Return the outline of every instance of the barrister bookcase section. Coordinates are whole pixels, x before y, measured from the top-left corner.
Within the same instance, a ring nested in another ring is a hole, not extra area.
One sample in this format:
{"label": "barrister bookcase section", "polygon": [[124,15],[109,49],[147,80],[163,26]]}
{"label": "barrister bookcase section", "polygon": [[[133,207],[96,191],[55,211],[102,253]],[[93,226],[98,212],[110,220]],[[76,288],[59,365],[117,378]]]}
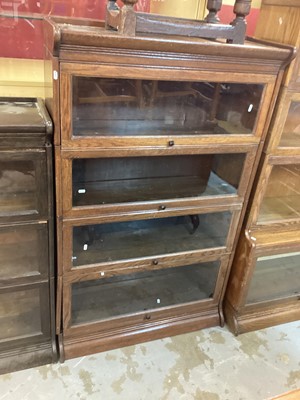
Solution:
{"label": "barrister bookcase section", "polygon": [[200,39],[159,35],[128,37],[105,30],[103,23],[88,21],[83,26],[77,21],[65,24],[63,19],[46,20],[45,30],[48,40],[48,56],[53,68],[59,70],[59,80],[53,80],[53,98],[46,99],[59,126],[55,137],[58,246],[58,305],[57,331],[60,343],[61,359],[73,357],[211,326],[223,324],[222,299],[241,222],[260,143],[266,133],[270,109],[276,96],[276,81],[281,79],[283,64],[293,58],[293,49],[252,42],[241,46]]}
{"label": "barrister bookcase section", "polygon": [[295,46],[297,50],[296,58],[287,67],[279,92],[254,183],[241,235],[238,243],[226,292],[225,313],[227,321],[233,332],[238,334],[300,319],[300,260],[299,256],[300,244],[300,82],[300,58],[299,54],[300,38],[300,2],[296,0],[285,2],[277,0],[262,0],[262,4],[255,35],[262,39]]}
{"label": "barrister bookcase section", "polygon": [[0,98],[0,257],[1,261],[0,274],[0,374],[52,362],[57,359],[54,325],[54,298],[53,191],[52,168],[52,123],[43,103],[40,99],[28,98]]}

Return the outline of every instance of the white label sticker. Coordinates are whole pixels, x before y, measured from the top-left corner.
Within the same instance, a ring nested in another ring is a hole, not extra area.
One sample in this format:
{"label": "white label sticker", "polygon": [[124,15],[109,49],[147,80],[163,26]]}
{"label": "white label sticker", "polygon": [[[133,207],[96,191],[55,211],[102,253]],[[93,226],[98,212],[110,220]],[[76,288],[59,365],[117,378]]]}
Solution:
{"label": "white label sticker", "polygon": [[86,189],[79,189],[78,192],[79,194],[83,194],[86,193]]}
{"label": "white label sticker", "polygon": [[253,108],[253,104],[250,104],[248,108],[248,113],[250,113],[251,112]]}
{"label": "white label sticker", "polygon": [[88,248],[88,245],[86,244],[84,244],[83,249],[85,252]]}
{"label": "white label sticker", "polygon": [[161,300],[159,299],[157,299],[157,304],[160,304]]}
{"label": "white label sticker", "polygon": [[53,78],[54,80],[58,80],[58,73],[55,69],[53,72]]}

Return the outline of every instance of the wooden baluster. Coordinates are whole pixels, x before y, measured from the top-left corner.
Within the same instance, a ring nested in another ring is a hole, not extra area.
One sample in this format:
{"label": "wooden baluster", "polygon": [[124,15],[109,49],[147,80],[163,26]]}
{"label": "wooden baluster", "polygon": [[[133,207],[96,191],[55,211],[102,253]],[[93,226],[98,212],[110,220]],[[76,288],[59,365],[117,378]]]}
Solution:
{"label": "wooden baluster", "polygon": [[236,13],[236,18],[232,21],[231,25],[235,26],[236,27],[236,31],[235,36],[231,42],[230,40],[230,42],[238,44],[243,44],[244,42],[244,38],[246,33],[246,29],[247,23],[245,17],[250,13],[251,7],[251,0],[235,0],[234,11],[235,15]]}
{"label": "wooden baluster", "polygon": [[[105,24],[105,28],[108,29],[110,28],[110,23],[111,25],[113,16],[112,18],[111,12],[118,12],[119,10],[119,8],[117,4],[116,5],[117,0],[107,0],[106,13]],[[116,19],[118,18],[117,14],[114,18]],[[114,26],[113,24],[112,26]]]}
{"label": "wooden baluster", "polygon": [[205,19],[206,22],[211,23],[219,23],[220,21],[217,15],[217,14],[220,10],[222,6],[222,0],[208,0],[207,7],[207,8],[209,12]]}
{"label": "wooden baluster", "polygon": [[120,25],[118,31],[122,34],[131,36],[135,36],[136,32],[136,14],[134,10],[134,5],[139,1],[137,0],[123,0],[121,1],[125,4],[121,10],[121,16]]}
{"label": "wooden baluster", "polygon": [[107,4],[107,8],[110,10],[118,10],[119,8],[116,3],[118,1],[116,0],[108,0]]}
{"label": "wooden baluster", "polygon": [[235,15],[236,13],[236,18],[240,18],[245,19],[245,18],[250,12],[251,8],[251,4],[252,0],[235,0],[234,11]]}

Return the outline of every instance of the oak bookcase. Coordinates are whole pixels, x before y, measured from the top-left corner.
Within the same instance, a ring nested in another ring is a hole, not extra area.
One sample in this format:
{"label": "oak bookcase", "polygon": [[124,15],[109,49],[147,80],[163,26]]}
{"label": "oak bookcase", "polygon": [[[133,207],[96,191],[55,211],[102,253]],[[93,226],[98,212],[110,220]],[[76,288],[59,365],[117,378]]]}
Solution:
{"label": "oak bookcase", "polygon": [[140,342],[223,324],[222,300],[242,219],[285,66],[293,57],[293,47],[268,45],[253,40],[241,45],[233,45],[218,41],[167,35],[139,35],[132,37],[106,30],[102,21],[66,21],[61,17],[46,20],[45,31],[47,41],[46,68],[49,93],[46,100],[55,124],[56,196],[58,255],[57,332],[59,336],[61,360]]}
{"label": "oak bookcase", "polygon": [[[244,226],[240,238],[227,290],[225,312],[227,321],[233,332],[241,333],[299,319],[300,314],[300,148],[300,58],[299,53],[287,70],[280,91],[253,189]],[[300,8],[299,1],[290,1],[285,5],[277,0],[263,0],[256,32],[256,36],[262,39],[292,45],[300,49]]]}

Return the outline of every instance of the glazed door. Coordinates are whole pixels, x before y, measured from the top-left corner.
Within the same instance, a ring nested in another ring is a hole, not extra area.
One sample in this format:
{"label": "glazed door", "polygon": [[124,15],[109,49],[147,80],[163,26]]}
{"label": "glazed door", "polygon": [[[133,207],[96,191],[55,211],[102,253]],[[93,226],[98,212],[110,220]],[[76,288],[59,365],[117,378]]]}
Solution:
{"label": "glazed door", "polygon": [[294,251],[296,252],[266,255],[259,256],[256,260],[253,273],[248,292],[246,303],[248,305],[259,303],[266,303],[272,301],[288,299],[290,298],[299,299],[300,293],[300,251]]}
{"label": "glazed door", "polygon": [[91,152],[61,152],[63,157],[60,163],[62,170],[62,183],[61,190],[63,206],[63,216],[68,217],[75,217],[94,216],[111,212],[130,211],[157,212],[201,206],[234,205],[242,203],[247,188],[252,165],[255,155],[255,147],[224,148],[219,145],[218,149],[204,148],[200,154],[179,154],[171,156],[164,151],[162,155],[157,155],[153,152],[138,152],[130,151],[124,156],[115,156],[95,151]]}
{"label": "glazed door", "polygon": [[0,222],[5,222],[23,220],[35,220],[47,218],[48,208],[48,198],[47,181],[46,155],[45,150],[34,150],[6,151],[2,150],[0,154]]}
{"label": "glazed door", "polygon": [[92,280],[71,281],[73,279],[65,279],[64,292],[64,331],[66,336],[85,332],[99,331],[99,327],[105,335],[105,330],[137,326],[150,328],[151,324],[154,326],[169,318],[183,318],[187,313],[196,314],[216,307],[221,291],[227,260],[216,258],[206,262],[200,261],[190,264],[187,259],[185,263],[175,267],[171,266],[160,270],[144,270],[137,267],[135,270],[121,275],[117,274],[111,277],[101,276]]}
{"label": "glazed door", "polygon": [[263,106],[265,101],[269,101],[273,91],[273,84],[266,85],[265,78],[250,74],[246,83],[244,74],[235,74],[235,79],[231,80],[224,74],[215,72],[212,80],[207,80],[207,74],[202,71],[183,70],[179,71],[174,68],[171,72],[163,68],[156,67],[145,69],[120,66],[116,73],[108,66],[94,66],[66,63],[61,63],[61,96],[63,109],[67,111],[62,118],[62,146],[66,148],[79,146],[90,147],[102,147],[157,146],[161,148],[176,148],[180,146],[198,146],[206,143],[257,143],[262,134],[267,113]]}
{"label": "glazed door", "polygon": [[63,258],[64,270],[79,278],[84,275],[92,279],[98,274],[109,275],[117,273],[126,273],[127,269],[137,266],[149,269],[160,269],[172,264],[177,265],[187,258],[191,259],[208,258],[213,255],[217,257],[230,251],[235,236],[235,232],[239,216],[239,209],[233,212],[226,210],[222,211],[207,212],[203,210],[157,215],[134,215],[130,219],[125,215],[112,222],[108,217],[102,219],[102,223],[84,224],[80,221],[64,223],[63,234]]}
{"label": "glazed door", "polygon": [[21,284],[43,280],[48,278],[49,257],[48,252],[48,244],[49,240],[48,233],[48,225],[45,221],[44,223],[33,223],[9,225],[0,225],[0,258],[1,262],[0,271],[0,289],[10,284]]}
{"label": "glazed door", "polygon": [[15,287],[10,287],[0,288],[0,348],[7,351],[10,347],[15,349],[17,346],[35,344],[46,340],[50,338],[49,300],[49,283],[39,283],[37,284],[32,284]]}
{"label": "glazed door", "polygon": [[293,158],[282,160],[282,164],[276,163],[282,159],[274,158],[270,158],[270,163],[265,170],[265,174],[267,177],[267,183],[264,188],[263,197],[259,209],[257,221],[257,225],[283,224],[300,221],[300,158]]}

